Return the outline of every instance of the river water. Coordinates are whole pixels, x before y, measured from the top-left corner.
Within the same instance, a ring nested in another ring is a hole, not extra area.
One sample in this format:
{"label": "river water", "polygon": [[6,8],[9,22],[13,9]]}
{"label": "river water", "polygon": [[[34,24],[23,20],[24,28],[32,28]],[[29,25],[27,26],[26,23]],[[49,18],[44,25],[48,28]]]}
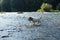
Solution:
{"label": "river water", "polygon": [[[48,12],[44,13],[30,12],[23,12],[22,14],[14,13],[7,13],[3,14],[5,13],[1,14],[0,15],[0,40],[60,40],[60,14],[58,13],[46,13]],[[38,25],[36,26],[37,25],[33,26],[35,25],[31,26],[29,20],[28,22],[28,17],[31,16],[33,17],[40,20],[41,21],[41,25]],[[39,19],[39,18],[40,18],[41,19]]]}

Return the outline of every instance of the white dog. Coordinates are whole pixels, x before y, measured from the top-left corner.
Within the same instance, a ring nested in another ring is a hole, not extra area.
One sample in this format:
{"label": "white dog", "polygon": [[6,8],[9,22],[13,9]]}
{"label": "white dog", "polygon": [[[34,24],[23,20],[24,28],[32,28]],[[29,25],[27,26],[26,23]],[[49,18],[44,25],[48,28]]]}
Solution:
{"label": "white dog", "polygon": [[33,25],[40,25],[40,19],[37,19],[30,17],[28,19],[32,24]]}

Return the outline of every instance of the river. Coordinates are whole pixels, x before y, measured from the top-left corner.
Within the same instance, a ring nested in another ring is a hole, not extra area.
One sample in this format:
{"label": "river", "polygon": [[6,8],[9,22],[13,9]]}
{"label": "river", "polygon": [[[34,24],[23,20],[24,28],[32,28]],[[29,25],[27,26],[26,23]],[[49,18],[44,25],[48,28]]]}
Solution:
{"label": "river", "polygon": [[[60,40],[60,14],[58,13],[46,13],[48,12],[44,13],[32,12],[23,12],[22,14],[14,13],[6,13],[0,14],[0,40]],[[39,19],[37,18],[41,18],[39,20],[41,21],[41,25],[33,26],[29,25],[30,23],[28,19],[29,16]]]}

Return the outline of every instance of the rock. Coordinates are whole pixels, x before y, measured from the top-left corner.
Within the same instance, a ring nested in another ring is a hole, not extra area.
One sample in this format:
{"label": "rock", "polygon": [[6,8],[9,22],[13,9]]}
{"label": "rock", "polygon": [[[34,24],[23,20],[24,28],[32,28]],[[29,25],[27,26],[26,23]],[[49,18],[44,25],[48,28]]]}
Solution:
{"label": "rock", "polygon": [[0,31],[4,31],[5,30],[0,30]]}
{"label": "rock", "polygon": [[0,38],[6,38],[10,36],[8,36],[3,36]]}

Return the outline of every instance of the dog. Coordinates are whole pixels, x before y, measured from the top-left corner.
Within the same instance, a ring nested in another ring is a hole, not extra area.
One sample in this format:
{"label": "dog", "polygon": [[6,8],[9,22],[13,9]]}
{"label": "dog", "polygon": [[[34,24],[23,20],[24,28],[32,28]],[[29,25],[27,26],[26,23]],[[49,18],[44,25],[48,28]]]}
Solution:
{"label": "dog", "polygon": [[37,23],[37,26],[40,22],[40,19],[36,19],[32,17],[29,17],[28,20],[31,21],[29,22],[33,24],[31,25],[36,25]]}

